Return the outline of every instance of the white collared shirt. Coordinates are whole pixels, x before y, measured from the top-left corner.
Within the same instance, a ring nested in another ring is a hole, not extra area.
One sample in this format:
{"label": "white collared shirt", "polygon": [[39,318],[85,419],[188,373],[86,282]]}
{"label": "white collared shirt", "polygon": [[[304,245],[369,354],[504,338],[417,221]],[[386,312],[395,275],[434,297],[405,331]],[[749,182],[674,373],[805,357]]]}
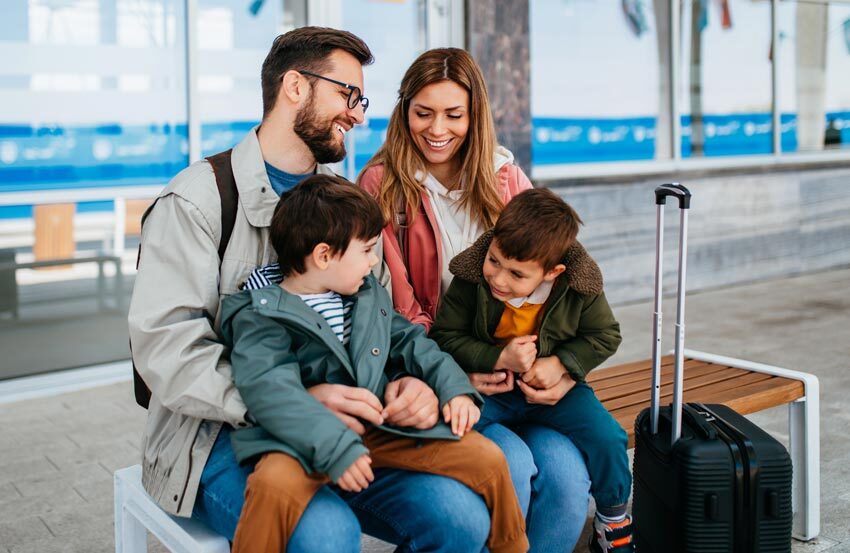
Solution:
{"label": "white collared shirt", "polygon": [[546,303],[551,293],[555,280],[550,281],[544,281],[528,296],[520,298],[514,298],[506,302],[515,308],[521,308],[525,303],[537,305]]}
{"label": "white collared shirt", "polygon": [[480,224],[459,204],[463,193],[462,187],[456,190],[450,191],[432,175],[428,173],[417,172],[416,178],[423,183],[430,199],[441,237],[443,257],[444,261],[441,270],[441,295],[445,293],[453,277],[449,270],[449,262],[452,258],[472,245],[484,231]]}

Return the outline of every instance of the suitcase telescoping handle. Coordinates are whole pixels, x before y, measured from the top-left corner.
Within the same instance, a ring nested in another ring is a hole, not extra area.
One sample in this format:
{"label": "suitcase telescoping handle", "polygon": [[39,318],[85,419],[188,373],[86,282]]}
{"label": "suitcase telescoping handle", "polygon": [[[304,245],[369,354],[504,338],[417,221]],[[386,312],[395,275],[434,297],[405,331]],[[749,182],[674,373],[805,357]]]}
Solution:
{"label": "suitcase telescoping handle", "polygon": [[676,324],[674,390],[673,395],[671,445],[677,441],[681,434],[682,410],[684,331],[684,306],[687,248],[687,219],[691,195],[688,189],[677,183],[668,183],[655,188],[657,212],[656,259],[655,278],[653,344],[653,359],[650,421],[652,434],[657,434],[658,426],[661,379],[661,336],[662,312],[661,305],[663,272],[662,268],[664,221],[664,209],[667,197],[672,196],[678,200],[680,211],[680,228],[679,251],[677,317]]}

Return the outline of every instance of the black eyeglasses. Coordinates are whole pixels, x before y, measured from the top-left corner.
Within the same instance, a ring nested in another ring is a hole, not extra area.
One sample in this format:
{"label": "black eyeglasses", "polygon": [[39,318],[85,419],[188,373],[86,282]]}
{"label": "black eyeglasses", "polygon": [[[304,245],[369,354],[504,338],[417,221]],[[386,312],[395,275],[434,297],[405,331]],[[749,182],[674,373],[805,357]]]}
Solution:
{"label": "black eyeglasses", "polygon": [[369,105],[369,101],[367,97],[363,96],[360,88],[356,86],[329,78],[324,76],[307,71],[299,71],[300,74],[317,78],[324,80],[345,88],[349,91],[347,102],[348,109],[353,109],[357,107],[358,103],[361,104],[364,112],[365,113]]}

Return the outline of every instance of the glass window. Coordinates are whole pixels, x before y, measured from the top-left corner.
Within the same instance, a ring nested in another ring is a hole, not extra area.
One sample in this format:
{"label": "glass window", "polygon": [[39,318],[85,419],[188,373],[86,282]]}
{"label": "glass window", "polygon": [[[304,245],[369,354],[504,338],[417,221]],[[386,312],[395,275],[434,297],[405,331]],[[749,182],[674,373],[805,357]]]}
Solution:
{"label": "glass window", "polygon": [[545,0],[530,0],[530,35],[532,142],[532,160],[535,165],[651,159],[668,156],[669,148],[656,147],[656,134],[660,101],[659,86],[659,39],[666,42],[666,36],[657,36],[653,2],[637,1],[612,2]]}
{"label": "glass window", "polygon": [[771,11],[770,2],[754,2],[750,0],[689,0],[682,4],[682,45],[680,90],[682,121],[681,154],[682,158],[772,153],[772,142]]}
{"label": "glass window", "polygon": [[199,0],[198,5],[198,46],[199,58],[198,81],[198,109],[201,122],[202,155],[206,156],[226,150],[239,142],[245,133],[258,123],[262,117],[261,67],[275,37],[289,29],[284,26],[284,3],[280,0],[268,0],[257,2],[236,2],[216,0]]}
{"label": "glass window", "polygon": [[842,3],[823,4],[799,2],[781,2],[779,13],[779,97],[782,126],[782,148],[784,152],[831,150],[850,148],[850,6]]}
{"label": "glass window", "polygon": [[[4,0],[0,29],[0,163],[0,350],[4,355],[0,379],[127,358],[126,306],[132,279],[120,279],[123,259],[111,239],[120,220],[115,217],[112,198],[137,185],[161,185],[187,164],[185,88],[184,1],[173,0]],[[127,268],[133,267],[128,253]]]}
{"label": "glass window", "polygon": [[355,127],[347,142],[348,155],[340,172],[352,181],[384,141],[389,117],[395,105],[400,83],[406,69],[425,48],[423,6],[422,1],[378,2],[367,0],[348,0],[339,3],[333,11],[336,19],[330,23],[333,27],[345,29],[355,34],[365,41],[374,55],[375,63],[364,68],[365,94],[370,101],[365,123]]}

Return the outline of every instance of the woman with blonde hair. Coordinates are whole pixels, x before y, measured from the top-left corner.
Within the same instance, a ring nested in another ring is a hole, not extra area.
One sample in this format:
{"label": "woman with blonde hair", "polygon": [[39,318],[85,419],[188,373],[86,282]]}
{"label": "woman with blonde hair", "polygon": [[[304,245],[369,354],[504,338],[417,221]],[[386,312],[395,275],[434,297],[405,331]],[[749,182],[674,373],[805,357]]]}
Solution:
{"label": "woman with blonde hair", "polygon": [[[387,224],[383,231],[384,258],[391,275],[391,290],[395,308],[410,320],[430,329],[442,295],[450,285],[449,261],[493,226],[504,205],[520,192],[532,187],[528,178],[514,162],[511,152],[498,145],[486,85],[480,68],[467,51],[454,48],[441,48],[423,52],[406,71],[400,86],[398,100],[389,120],[385,142],[359,175],[357,183],[377,197]],[[587,517],[589,478],[581,454],[568,438],[550,429],[535,425],[522,425],[511,429],[492,424],[483,433],[501,447],[509,462],[519,501],[526,511],[528,536],[533,551],[570,551],[577,540]],[[515,383],[503,371],[491,374],[470,374],[470,381],[477,390],[487,395],[511,390]],[[549,389],[536,391],[530,402],[554,404],[569,391],[559,384]]]}

